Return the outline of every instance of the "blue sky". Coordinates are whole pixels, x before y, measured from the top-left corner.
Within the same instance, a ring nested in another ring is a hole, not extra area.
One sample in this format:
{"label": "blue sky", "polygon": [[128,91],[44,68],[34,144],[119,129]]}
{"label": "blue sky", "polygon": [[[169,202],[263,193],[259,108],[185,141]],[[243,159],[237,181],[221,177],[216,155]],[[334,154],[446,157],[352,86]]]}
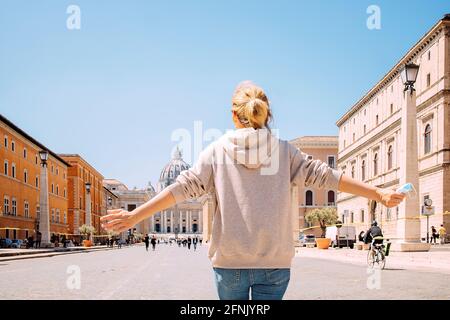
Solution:
{"label": "blue sky", "polygon": [[[271,100],[275,120],[272,126],[279,129],[281,138],[290,139],[305,135],[337,135],[336,120],[395,64],[418,39],[446,13],[450,13],[450,1],[342,1],[240,1],[236,0],[208,1],[107,1],[57,0],[35,1],[2,0],[0,4],[0,113],[57,153],[79,153],[107,178],[117,178],[132,187],[143,187],[150,179],[155,186],[161,169],[169,160],[176,142],[171,140],[171,133],[179,127],[193,131],[194,121],[201,120],[204,129],[215,128],[224,131],[232,127],[230,116],[230,102],[233,89],[242,80],[250,79],[262,86]],[[66,28],[67,8],[72,3],[81,8],[81,30],[70,30]],[[370,30],[366,27],[367,7],[373,4],[381,8],[381,30]]]}

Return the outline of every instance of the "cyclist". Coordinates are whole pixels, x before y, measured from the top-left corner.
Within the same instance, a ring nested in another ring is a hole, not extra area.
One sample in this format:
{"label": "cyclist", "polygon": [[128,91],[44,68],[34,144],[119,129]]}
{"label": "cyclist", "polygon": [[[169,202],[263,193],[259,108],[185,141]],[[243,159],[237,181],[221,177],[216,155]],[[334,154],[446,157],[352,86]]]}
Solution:
{"label": "cyclist", "polygon": [[[382,229],[378,226],[377,221],[373,221],[371,225],[371,227],[366,233],[364,236],[364,243],[366,244],[371,243],[370,249],[373,256],[375,253],[375,245],[377,244],[381,244],[383,243],[383,239],[379,239],[383,237]],[[378,238],[376,239],[373,238]]]}

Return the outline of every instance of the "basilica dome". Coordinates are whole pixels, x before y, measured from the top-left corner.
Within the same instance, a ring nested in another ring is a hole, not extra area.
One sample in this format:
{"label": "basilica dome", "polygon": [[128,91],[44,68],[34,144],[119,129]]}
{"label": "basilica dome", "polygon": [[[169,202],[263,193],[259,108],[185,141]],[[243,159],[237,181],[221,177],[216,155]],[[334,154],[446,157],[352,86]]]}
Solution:
{"label": "basilica dome", "polygon": [[182,154],[178,147],[173,154],[172,159],[162,170],[160,176],[158,184],[158,192],[162,190],[174,182],[180,173],[182,171],[187,170],[191,167],[182,159]]}

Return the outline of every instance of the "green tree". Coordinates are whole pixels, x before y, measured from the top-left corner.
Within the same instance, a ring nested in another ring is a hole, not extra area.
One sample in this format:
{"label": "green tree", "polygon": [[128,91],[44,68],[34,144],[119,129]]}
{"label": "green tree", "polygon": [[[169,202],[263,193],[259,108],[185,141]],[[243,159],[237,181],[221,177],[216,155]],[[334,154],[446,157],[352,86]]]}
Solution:
{"label": "green tree", "polygon": [[81,226],[80,225],[79,230],[80,234],[87,238],[88,240],[93,233],[94,235],[96,231],[94,227],[93,226],[89,226],[85,224]]}
{"label": "green tree", "polygon": [[307,222],[313,224],[313,225],[318,223],[321,229],[322,233],[321,237],[325,239],[326,231],[326,227],[330,225],[332,225],[336,223],[338,219],[337,210],[334,208],[330,207],[327,207],[323,208],[318,208],[311,211],[306,214],[305,219]]}

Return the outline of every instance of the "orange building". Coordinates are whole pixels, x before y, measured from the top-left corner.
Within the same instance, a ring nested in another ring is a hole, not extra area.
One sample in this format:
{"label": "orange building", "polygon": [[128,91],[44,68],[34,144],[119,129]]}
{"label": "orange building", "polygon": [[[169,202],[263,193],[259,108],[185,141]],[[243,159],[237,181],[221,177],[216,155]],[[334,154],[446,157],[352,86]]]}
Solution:
{"label": "orange building", "polygon": [[[338,136],[304,136],[290,141],[290,143],[294,145],[313,159],[318,159],[326,163],[332,168],[336,168],[338,148]],[[312,226],[305,221],[305,216],[311,209],[326,207],[336,207],[336,202],[337,190],[320,190],[316,188],[306,188],[300,185],[298,188],[299,214],[299,229],[311,227]],[[315,234],[316,236],[320,236],[321,230],[318,228],[308,229],[307,233]]]}
{"label": "orange building", "polygon": [[[104,201],[103,176],[93,167],[78,154],[60,154],[59,156],[71,165],[68,170],[68,205],[70,234],[79,234],[78,228],[84,224],[89,224],[89,220],[86,214],[90,207],[91,214],[90,217],[91,224],[96,230],[97,235],[101,234],[100,218],[104,211]],[[86,184],[90,182],[90,191],[87,191]],[[90,196],[90,204],[88,202]]]}
{"label": "orange building", "polygon": [[49,213],[50,225],[50,235],[60,235],[69,233],[67,200],[68,192],[67,179],[68,163],[26,133],[0,114],[0,162],[1,166],[0,175],[0,238],[23,239],[32,236],[36,239],[36,230],[38,230],[40,208],[39,204],[40,188],[40,162],[39,151],[48,149],[49,155],[48,162]]}

